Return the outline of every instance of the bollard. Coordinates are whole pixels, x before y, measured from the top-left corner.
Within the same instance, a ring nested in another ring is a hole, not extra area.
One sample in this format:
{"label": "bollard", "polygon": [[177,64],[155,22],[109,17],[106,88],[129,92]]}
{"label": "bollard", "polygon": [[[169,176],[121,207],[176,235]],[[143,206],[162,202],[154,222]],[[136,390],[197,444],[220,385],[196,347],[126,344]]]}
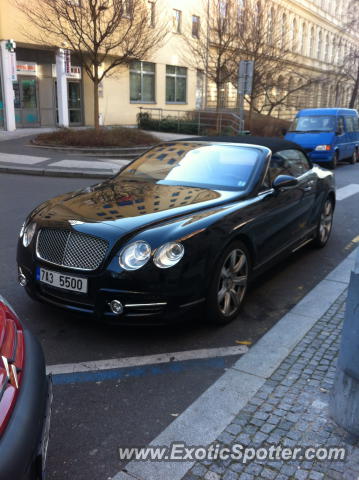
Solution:
{"label": "bollard", "polygon": [[358,248],[354,270],[351,273],[351,277],[349,285],[344,322],[337,368],[333,387],[330,400],[330,414],[336,423],[352,434],[359,436],[359,248]]}

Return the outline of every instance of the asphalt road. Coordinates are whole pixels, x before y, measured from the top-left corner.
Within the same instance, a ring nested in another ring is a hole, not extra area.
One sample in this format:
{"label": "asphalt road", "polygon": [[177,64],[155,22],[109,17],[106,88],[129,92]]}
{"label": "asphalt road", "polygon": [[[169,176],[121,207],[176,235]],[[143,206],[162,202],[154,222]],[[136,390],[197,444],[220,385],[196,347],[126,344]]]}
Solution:
{"label": "asphalt road", "polygon": [[[353,240],[359,235],[359,193],[337,203],[333,234],[326,248],[318,251],[307,246],[259,278],[250,290],[240,318],[226,327],[216,328],[207,326],[204,319],[194,318],[177,327],[118,328],[102,325],[32,301],[18,285],[15,258],[16,245],[19,229],[28,212],[36,205],[49,197],[95,183],[88,180],[1,174],[0,179],[0,291],[12,304],[23,320],[40,339],[44,349],[48,365],[191,350],[205,348],[233,346],[243,339],[254,342],[270,328],[357,245]],[[104,479],[113,476],[120,468],[117,452],[119,446],[147,444],[234,362],[236,358],[228,357],[214,361],[205,360],[181,364],[177,368],[149,369],[140,373],[130,370],[117,379],[106,380],[100,378],[92,382],[55,384],[54,389],[54,402],[48,462],[48,479],[79,480],[91,478]],[[353,166],[342,164],[336,171],[337,188],[359,182],[359,164]]]}

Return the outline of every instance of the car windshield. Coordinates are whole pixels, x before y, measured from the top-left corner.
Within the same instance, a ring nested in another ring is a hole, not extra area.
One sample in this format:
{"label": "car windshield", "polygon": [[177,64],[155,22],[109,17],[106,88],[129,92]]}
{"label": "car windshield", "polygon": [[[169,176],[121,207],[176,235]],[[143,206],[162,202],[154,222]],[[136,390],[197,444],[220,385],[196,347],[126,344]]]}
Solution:
{"label": "car windshield", "polygon": [[326,116],[302,116],[295,118],[295,119],[289,131],[300,133],[301,132],[331,132],[335,130],[335,117],[331,116]]}
{"label": "car windshield", "polygon": [[259,148],[228,145],[219,145],[181,142],[161,145],[152,149],[143,155],[121,172],[118,176],[131,180],[140,180],[171,185],[180,185],[203,186],[221,189],[237,189],[242,190],[246,189],[260,157],[260,152]]}

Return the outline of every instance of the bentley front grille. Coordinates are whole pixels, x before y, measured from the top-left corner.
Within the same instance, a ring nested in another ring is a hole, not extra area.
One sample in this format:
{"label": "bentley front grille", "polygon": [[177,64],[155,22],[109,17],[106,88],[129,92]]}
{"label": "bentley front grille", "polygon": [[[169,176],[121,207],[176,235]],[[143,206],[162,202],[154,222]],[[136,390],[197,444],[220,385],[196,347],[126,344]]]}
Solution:
{"label": "bentley front grille", "polygon": [[68,230],[53,229],[45,228],[39,231],[37,239],[36,253],[38,258],[55,265],[80,270],[88,270],[86,271],[96,270],[101,264],[105,258],[108,247],[108,242],[102,239],[86,234]]}

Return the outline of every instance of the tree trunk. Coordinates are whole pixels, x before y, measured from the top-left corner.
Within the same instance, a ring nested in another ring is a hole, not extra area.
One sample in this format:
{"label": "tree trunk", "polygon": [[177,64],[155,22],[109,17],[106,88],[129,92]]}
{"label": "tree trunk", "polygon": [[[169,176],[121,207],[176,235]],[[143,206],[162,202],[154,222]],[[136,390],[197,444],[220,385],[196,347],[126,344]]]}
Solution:
{"label": "tree trunk", "polygon": [[357,98],[358,94],[359,82],[359,64],[357,69],[355,83],[353,88],[351,97],[349,105],[349,108],[354,108]]}
{"label": "tree trunk", "polygon": [[95,129],[99,129],[100,125],[99,124],[99,91],[98,93],[99,82],[97,76],[96,76],[93,82],[94,105],[94,123]]}

